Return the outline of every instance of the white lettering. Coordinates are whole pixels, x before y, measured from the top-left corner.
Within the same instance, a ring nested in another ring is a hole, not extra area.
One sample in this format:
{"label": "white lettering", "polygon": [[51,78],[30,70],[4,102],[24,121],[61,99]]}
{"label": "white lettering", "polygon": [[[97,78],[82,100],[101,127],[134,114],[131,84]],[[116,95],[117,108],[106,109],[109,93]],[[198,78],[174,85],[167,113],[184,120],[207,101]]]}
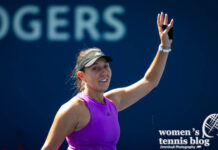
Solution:
{"label": "white lettering", "polygon": [[[73,19],[69,19],[71,7],[67,5],[53,5],[49,6],[46,10],[41,11],[40,6],[34,5],[24,5],[14,12],[8,12],[4,7],[0,6],[0,40],[4,39],[7,35],[10,29],[12,30],[15,36],[19,39],[24,41],[31,42],[39,40],[42,38],[42,34],[44,33],[43,37],[46,37],[47,40],[52,42],[55,41],[63,41],[61,42],[69,41],[72,37],[76,42],[80,42],[89,38],[92,41],[102,41],[115,42],[120,40],[125,37],[127,29],[124,23],[121,19],[118,18],[118,15],[123,15],[125,12],[125,8],[120,5],[111,5],[105,8],[102,13],[98,12],[98,9],[93,6],[89,5],[79,5],[73,8],[74,15]],[[46,11],[46,19],[42,13],[42,12]],[[109,27],[109,29],[104,30],[104,25]],[[10,14],[12,14],[12,22],[10,19]],[[70,21],[73,21],[71,25],[70,27]],[[44,30],[43,27],[47,27]],[[11,29],[10,26],[10,21],[11,23]],[[102,17],[102,20],[99,18]]]}
{"label": "white lettering", "polygon": [[33,32],[28,32],[23,30],[22,25],[23,17],[28,14],[36,15],[37,14],[41,11],[40,10],[38,6],[31,5],[27,5],[20,8],[15,14],[13,22],[13,28],[16,36],[20,38],[22,40],[29,41],[33,41],[38,40],[41,36],[41,21],[37,20],[30,21],[28,25],[28,26],[32,31]]}
{"label": "white lettering", "polygon": [[0,39],[3,39],[7,33],[9,29],[9,16],[7,12],[4,8],[0,6],[0,23],[1,21],[0,30]]}
{"label": "white lettering", "polygon": [[[80,41],[84,40],[85,35],[84,31],[87,31],[89,34],[90,38],[94,41],[99,41],[100,39],[100,34],[99,34],[96,26],[99,21],[99,16],[97,11],[94,7],[90,6],[77,6],[75,10],[75,29],[74,27],[75,35],[75,40]],[[87,17],[89,18],[86,18]]]}
{"label": "white lettering", "polygon": [[103,33],[103,36],[106,41],[110,41],[112,42],[117,41],[121,39],[125,36],[126,32],[126,28],[124,24],[119,20],[114,17],[115,14],[122,14],[126,11],[125,10],[122,6],[116,5],[112,6],[110,6],[105,10],[103,14],[103,18],[105,22],[106,23],[113,28],[114,28],[115,32],[109,32],[107,31]]}
{"label": "white lettering", "polygon": [[61,18],[63,19],[58,19],[58,15],[67,13],[68,11],[69,13],[69,7],[67,6],[52,6],[48,8],[48,20],[47,27],[48,35],[47,33],[48,39],[48,40],[53,41],[66,41],[70,39],[70,37],[69,33],[65,32],[59,32],[57,31],[58,27],[64,27],[68,25],[69,24],[68,20]]}
{"label": "white lettering", "polygon": [[191,134],[190,130],[159,130],[159,134],[162,136],[166,136],[164,135],[171,136],[190,136]]}

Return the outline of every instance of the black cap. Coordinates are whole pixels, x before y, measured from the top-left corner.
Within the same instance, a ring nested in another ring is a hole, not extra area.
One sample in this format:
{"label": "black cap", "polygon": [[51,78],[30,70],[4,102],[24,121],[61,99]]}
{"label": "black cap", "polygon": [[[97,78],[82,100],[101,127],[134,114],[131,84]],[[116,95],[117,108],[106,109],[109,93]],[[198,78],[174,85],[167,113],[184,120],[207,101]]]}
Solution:
{"label": "black cap", "polygon": [[112,60],[113,59],[109,56],[106,56],[105,54],[100,51],[94,51],[90,52],[81,59],[78,65],[78,70],[80,71],[84,69],[84,67],[88,67],[92,65],[96,62],[97,59],[101,58],[105,58],[107,62],[111,62]]}

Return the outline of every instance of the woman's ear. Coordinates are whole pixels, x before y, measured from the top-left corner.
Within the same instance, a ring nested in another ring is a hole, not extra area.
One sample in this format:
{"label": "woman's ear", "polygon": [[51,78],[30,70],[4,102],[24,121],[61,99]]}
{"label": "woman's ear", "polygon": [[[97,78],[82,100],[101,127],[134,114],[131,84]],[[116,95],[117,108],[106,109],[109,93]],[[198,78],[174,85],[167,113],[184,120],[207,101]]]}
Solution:
{"label": "woman's ear", "polygon": [[83,72],[82,71],[78,71],[77,73],[77,77],[81,79],[82,81],[83,79]]}

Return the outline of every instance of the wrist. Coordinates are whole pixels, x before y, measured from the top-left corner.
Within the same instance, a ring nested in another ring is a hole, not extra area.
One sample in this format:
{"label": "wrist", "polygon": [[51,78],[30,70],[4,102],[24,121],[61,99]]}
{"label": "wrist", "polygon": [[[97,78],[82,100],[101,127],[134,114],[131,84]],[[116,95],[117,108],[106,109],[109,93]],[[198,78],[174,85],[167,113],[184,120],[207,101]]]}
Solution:
{"label": "wrist", "polygon": [[159,49],[158,50],[162,52],[167,53],[171,52],[171,48],[166,49],[166,48],[161,47],[161,45],[159,45]]}
{"label": "wrist", "polygon": [[158,46],[163,49],[171,49],[171,45],[167,45],[161,44]]}

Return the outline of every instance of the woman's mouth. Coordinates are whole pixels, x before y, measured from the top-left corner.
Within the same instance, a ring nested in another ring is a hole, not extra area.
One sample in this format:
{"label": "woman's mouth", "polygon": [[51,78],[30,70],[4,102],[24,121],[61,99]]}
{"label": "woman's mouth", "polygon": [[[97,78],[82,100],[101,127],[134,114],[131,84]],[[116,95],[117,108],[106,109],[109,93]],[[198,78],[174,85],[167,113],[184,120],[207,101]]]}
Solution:
{"label": "woman's mouth", "polygon": [[108,79],[103,79],[99,81],[102,82],[103,82],[103,83],[108,81]]}

